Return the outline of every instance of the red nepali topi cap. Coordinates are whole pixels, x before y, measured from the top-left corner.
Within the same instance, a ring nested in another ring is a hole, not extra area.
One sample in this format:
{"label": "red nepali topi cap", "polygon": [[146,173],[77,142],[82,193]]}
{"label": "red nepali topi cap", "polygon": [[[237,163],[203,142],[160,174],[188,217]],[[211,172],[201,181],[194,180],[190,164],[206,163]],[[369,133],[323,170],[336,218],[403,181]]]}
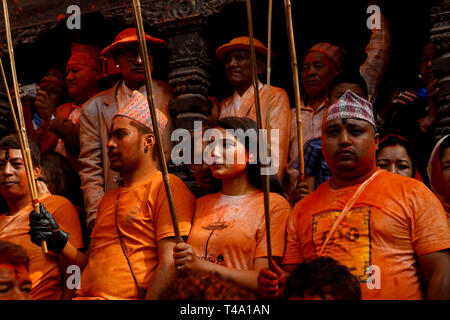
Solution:
{"label": "red nepali topi cap", "polygon": [[[126,117],[139,123],[144,126],[153,130],[153,125],[149,108],[148,100],[143,94],[136,90],[134,90],[132,95],[130,99],[127,103],[114,117],[121,116]],[[160,132],[162,134],[167,124],[168,120],[166,116],[162,112],[155,108],[156,112],[156,116]]]}
{"label": "red nepali topi cap", "polygon": [[[111,56],[114,51],[125,46],[135,43],[138,43],[138,40],[136,28],[127,28],[119,33],[116,37],[113,43],[102,50],[101,55],[105,57]],[[145,33],[145,38],[148,44],[155,47],[165,47],[166,43],[164,40],[157,38],[151,36]]]}
{"label": "red nepali topi cap", "polygon": [[336,72],[340,72],[342,68],[343,58],[347,51],[337,46],[333,45],[329,43],[318,43],[313,46],[308,50],[305,52],[304,57],[309,53],[314,51],[319,52],[325,55],[326,56],[333,62],[334,68]]}
{"label": "red nepali topi cap", "polygon": [[[229,42],[219,47],[216,51],[216,56],[219,60],[223,62],[224,56],[231,51],[240,50],[250,50],[250,40],[248,36],[238,37],[234,38]],[[267,56],[268,48],[263,45],[262,42],[255,38],[254,39],[254,43],[255,51]],[[270,53],[274,56],[273,52]]]}
{"label": "red nepali topi cap", "polygon": [[88,66],[96,70],[101,71],[101,63],[100,56],[101,48],[95,46],[77,43],[73,42],[71,45],[71,56],[67,63],[67,68],[71,65],[83,65]]}
{"label": "red nepali topi cap", "polygon": [[328,108],[324,116],[322,128],[325,123],[337,119],[358,119],[367,121],[371,124],[376,128],[374,117],[372,109],[372,104],[368,101],[360,97],[351,91],[347,90],[344,95],[339,98],[335,103]]}

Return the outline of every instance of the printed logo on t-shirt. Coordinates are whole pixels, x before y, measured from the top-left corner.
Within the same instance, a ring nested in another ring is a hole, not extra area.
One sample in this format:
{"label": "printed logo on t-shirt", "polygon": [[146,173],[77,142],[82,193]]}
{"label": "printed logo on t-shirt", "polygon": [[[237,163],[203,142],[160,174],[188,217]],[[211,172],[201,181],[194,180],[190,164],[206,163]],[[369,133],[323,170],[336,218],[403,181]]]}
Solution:
{"label": "printed logo on t-shirt", "polygon": [[[358,278],[360,282],[366,282],[369,278],[368,269],[371,264],[371,246],[370,223],[371,207],[352,208],[347,214],[338,227],[325,248],[322,255],[331,257],[348,267],[353,274]],[[314,247],[317,255],[319,253],[326,238],[339,215],[341,211],[332,211],[318,214],[312,217],[312,238]]]}
{"label": "printed logo on t-shirt", "polygon": [[222,230],[228,227],[228,225],[223,222],[219,220],[219,221],[214,222],[206,226],[202,226],[202,229],[208,230],[212,231],[211,232],[206,242],[205,249],[205,255],[202,259],[213,263],[221,265],[225,265],[224,262],[224,258],[223,254],[220,254],[216,256],[213,252],[208,254],[208,247],[209,241],[211,237],[216,230]]}

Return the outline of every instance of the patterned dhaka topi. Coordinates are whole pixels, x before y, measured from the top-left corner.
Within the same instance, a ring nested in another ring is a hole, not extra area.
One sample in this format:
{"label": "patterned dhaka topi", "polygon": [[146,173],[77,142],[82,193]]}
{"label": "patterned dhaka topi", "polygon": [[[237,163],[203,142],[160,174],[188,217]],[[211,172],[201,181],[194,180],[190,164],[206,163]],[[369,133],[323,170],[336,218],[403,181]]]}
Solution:
{"label": "patterned dhaka topi", "polygon": [[[121,116],[129,118],[143,125],[144,126],[153,130],[153,125],[151,117],[147,98],[142,94],[138,91],[134,90],[132,95],[130,99],[127,103],[114,117]],[[168,119],[162,112],[155,108],[156,112],[156,117],[161,135],[167,125]]]}
{"label": "patterned dhaka topi", "polygon": [[372,109],[372,104],[368,101],[360,97],[351,91],[347,90],[344,95],[340,97],[338,101],[329,107],[324,116],[323,124],[329,121],[337,119],[357,119],[364,120],[372,124],[376,129],[374,117]]}

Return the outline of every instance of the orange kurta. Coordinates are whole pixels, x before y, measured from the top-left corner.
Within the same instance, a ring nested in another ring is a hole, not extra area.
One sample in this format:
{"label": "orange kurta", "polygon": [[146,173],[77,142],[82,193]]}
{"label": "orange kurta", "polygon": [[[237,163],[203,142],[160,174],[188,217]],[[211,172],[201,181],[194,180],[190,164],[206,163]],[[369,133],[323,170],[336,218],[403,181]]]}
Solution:
{"label": "orange kurta", "polygon": [[[135,187],[126,188],[116,188],[106,194],[100,203],[95,226],[91,235],[91,245],[88,263],[82,274],[81,281],[81,288],[76,293],[77,299],[139,299],[138,292],[130,270],[120,244],[116,227],[116,202],[117,198],[117,222],[132,266],[141,288],[147,289],[154,271],[158,265],[158,241],[164,238],[174,236],[172,222],[161,172],[159,171]],[[195,204],[195,198],[182,181],[177,177],[170,174],[170,183],[181,235],[187,236],[190,230]]]}
{"label": "orange kurta", "polygon": [[[30,259],[30,278],[32,282],[32,286],[31,295],[34,300],[44,300],[61,299],[65,285],[62,273],[66,270],[61,270],[59,264],[57,256],[50,252],[44,256],[40,247],[31,242],[30,236],[28,233],[30,229],[29,224],[29,214],[33,210],[31,204],[11,216],[0,215],[0,239],[20,245],[25,249]],[[66,199],[62,197],[53,195],[47,195],[40,199],[45,208],[51,213],[61,229],[69,233],[69,242],[77,249],[83,248],[83,243],[79,218],[76,208]]]}
{"label": "orange kurta", "polygon": [[[281,88],[270,86],[270,129],[278,129],[278,136],[271,132],[271,145],[272,155],[274,159],[274,163],[278,163],[276,170],[280,179],[282,180],[284,169],[288,160],[291,117],[289,99],[287,93]],[[256,112],[253,85],[241,96],[235,91],[234,95],[227,98],[220,103],[220,113],[219,118],[230,117],[248,117],[256,122]],[[262,127],[266,129],[266,123],[267,115],[266,111],[267,85],[263,85],[259,82],[259,93],[262,117]],[[278,149],[278,153],[273,151]]]}
{"label": "orange kurta", "polygon": [[[417,256],[450,248],[450,230],[443,207],[431,191],[422,182],[386,171],[382,171],[365,189],[341,223],[324,251],[323,255],[332,257],[348,267],[360,281],[363,299],[424,299],[420,289]],[[324,241],[336,218],[357,189],[359,185],[338,189],[331,189],[328,180],[296,205],[288,222],[286,250],[283,264],[298,264],[307,259],[314,259],[320,250]],[[369,266],[373,272],[369,274]]]}
{"label": "orange kurta", "polygon": [[[192,245],[197,255],[204,260],[241,270],[254,270],[254,259],[267,256],[267,249],[264,210],[264,200],[262,191],[257,191],[248,195],[240,196],[227,196],[220,192],[202,197],[197,200],[194,220],[191,232],[187,242]],[[290,204],[278,194],[270,193],[271,246],[273,256],[282,257],[284,252],[286,225],[290,210]]]}

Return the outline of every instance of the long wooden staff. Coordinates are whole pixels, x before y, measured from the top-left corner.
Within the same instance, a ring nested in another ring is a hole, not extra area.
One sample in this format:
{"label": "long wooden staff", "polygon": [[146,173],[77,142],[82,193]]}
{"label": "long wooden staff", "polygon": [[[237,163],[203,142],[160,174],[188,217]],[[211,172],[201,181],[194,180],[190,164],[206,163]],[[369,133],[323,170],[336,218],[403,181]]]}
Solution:
{"label": "long wooden staff", "polygon": [[154,132],[159,153],[159,157],[162,169],[163,179],[171,215],[173,227],[175,233],[176,241],[181,242],[183,241],[180,234],[172,193],[170,185],[166,161],[164,155],[164,149],[161,138],[154,104],[154,96],[152,86],[152,78],[148,53],[145,37],[145,33],[142,16],[140,0],[132,0],[134,20],[136,26],[139,44],[140,54],[144,64],[146,89],[147,91],[147,97],[153,125],[154,129]]}
{"label": "long wooden staff", "polygon": [[305,173],[304,164],[303,137],[302,130],[301,107],[300,89],[299,82],[298,68],[294,36],[292,18],[291,4],[290,0],[284,0],[285,11],[289,44],[290,50],[291,59],[291,63],[293,78],[295,101],[297,124],[298,147],[299,153],[299,161],[300,181],[304,180]]}
{"label": "long wooden staff", "polygon": [[[254,91],[255,104],[256,110],[256,115],[258,131],[258,153],[260,149],[259,144],[260,133],[262,129],[262,121],[258,86],[257,69],[256,60],[256,56],[254,44],[254,40],[252,19],[251,8],[251,4],[250,0],[247,0],[247,14],[248,26],[250,45],[251,65],[252,69],[252,79]],[[267,174],[262,177],[262,183],[264,195],[264,205],[266,228],[267,249],[268,253],[268,263],[269,269],[273,269],[272,261],[271,240],[270,232],[269,197],[270,187],[267,181],[270,177]],[[267,54],[270,55],[270,52]]]}
{"label": "long wooden staff", "polygon": [[[19,123],[15,115],[14,109],[4,73],[2,64],[2,77],[4,77],[5,89],[7,93],[15,123],[17,133],[19,137],[20,144],[28,181],[32,203],[35,211],[40,213],[40,210],[36,183],[33,170],[33,166],[26,130],[21,100],[19,93],[19,89],[14,57],[14,52],[11,34],[8,9],[6,0],[2,0],[4,14],[5,30],[10,60],[12,80],[13,78],[14,91],[16,94],[17,111],[19,118]],[[47,245],[45,241],[41,241],[41,245],[42,251],[44,254],[48,253]]]}

